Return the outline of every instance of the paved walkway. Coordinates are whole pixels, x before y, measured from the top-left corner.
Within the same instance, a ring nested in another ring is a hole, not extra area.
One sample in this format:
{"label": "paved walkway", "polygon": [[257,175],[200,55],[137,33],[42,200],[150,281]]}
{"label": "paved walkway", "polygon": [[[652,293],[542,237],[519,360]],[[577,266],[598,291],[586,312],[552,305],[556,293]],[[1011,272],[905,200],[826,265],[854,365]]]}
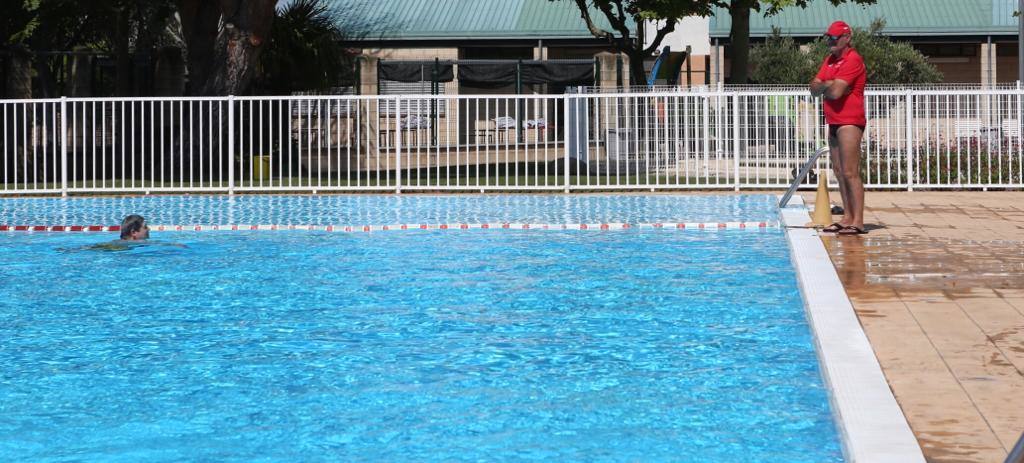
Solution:
{"label": "paved walkway", "polygon": [[[1024,192],[867,192],[866,222],[871,233],[858,237],[822,236],[890,385],[929,462],[1002,462],[1024,430],[1024,231]],[[805,201],[813,205],[813,194],[804,194]]]}

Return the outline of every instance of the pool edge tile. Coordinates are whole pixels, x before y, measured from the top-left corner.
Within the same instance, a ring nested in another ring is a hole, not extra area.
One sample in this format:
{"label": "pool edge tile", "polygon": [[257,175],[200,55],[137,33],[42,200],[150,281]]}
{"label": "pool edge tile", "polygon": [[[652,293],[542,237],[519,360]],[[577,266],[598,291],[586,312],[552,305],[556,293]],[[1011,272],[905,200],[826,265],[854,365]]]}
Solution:
{"label": "pool edge tile", "polygon": [[[790,206],[780,211],[806,312],[818,355],[823,378],[828,388],[846,460],[850,462],[890,462],[895,463],[926,462],[923,453],[881,370],[878,361],[826,250],[815,229],[803,228],[810,220],[807,208]],[[802,198],[796,195],[791,203],[803,205]]]}

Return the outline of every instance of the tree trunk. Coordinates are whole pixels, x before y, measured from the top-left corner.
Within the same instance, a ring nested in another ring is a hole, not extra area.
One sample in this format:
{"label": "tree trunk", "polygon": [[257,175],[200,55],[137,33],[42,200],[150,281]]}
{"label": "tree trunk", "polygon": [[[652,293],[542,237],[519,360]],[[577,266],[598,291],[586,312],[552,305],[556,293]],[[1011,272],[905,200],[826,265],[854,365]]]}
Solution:
{"label": "tree trunk", "polygon": [[258,58],[263,44],[269,35],[275,11],[276,0],[178,0],[182,26],[188,51],[190,95],[213,96],[245,93],[253,78]]}
{"label": "tree trunk", "polygon": [[[253,78],[262,46],[269,36],[275,13],[276,0],[177,0],[182,29],[187,50],[187,63],[189,78],[187,93],[194,96],[219,96],[243,94],[247,91]],[[241,153],[227,151],[228,137],[238,137],[239,133],[224,133],[223,139],[217,130],[207,142],[212,146],[219,146],[221,157],[218,170],[210,173],[210,180],[221,180],[227,173],[228,158]],[[207,121],[217,121],[226,126],[228,107],[221,111],[221,105],[213,105]],[[204,166],[185,156],[182,170],[196,172]],[[192,144],[201,143],[201,137],[194,137]]]}
{"label": "tree trunk", "polygon": [[154,95],[159,96],[182,96],[184,92],[185,64],[180,48],[174,47],[163,47],[157,52],[154,69],[153,84]]}
{"label": "tree trunk", "polygon": [[647,81],[644,63],[646,56],[641,50],[626,50],[626,53],[629,58],[630,78],[632,86],[646,86]]}
{"label": "tree trunk", "polygon": [[88,47],[75,47],[72,51],[76,52],[71,59],[71,70],[69,83],[67,92],[69,96],[74,98],[93,97],[93,68],[95,56]]}
{"label": "tree trunk", "polygon": [[9,59],[9,73],[5,82],[5,98],[18,99],[29,99],[33,97],[33,93],[31,77],[32,59],[32,55],[25,49],[21,47],[12,47],[12,52]]}
{"label": "tree trunk", "polygon": [[749,35],[751,6],[744,0],[732,0],[729,8],[731,17],[731,23],[729,53],[731,60],[731,71],[728,83],[733,84],[747,84],[749,75],[748,67],[749,59]]}

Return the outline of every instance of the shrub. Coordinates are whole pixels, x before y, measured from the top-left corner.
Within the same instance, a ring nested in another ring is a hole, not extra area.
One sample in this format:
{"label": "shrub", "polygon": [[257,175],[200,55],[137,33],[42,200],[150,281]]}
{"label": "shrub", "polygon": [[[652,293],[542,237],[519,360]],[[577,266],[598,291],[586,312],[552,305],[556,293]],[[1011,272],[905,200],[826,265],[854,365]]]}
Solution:
{"label": "shrub", "polygon": [[[864,59],[867,70],[867,83],[872,84],[913,84],[934,83],[942,80],[942,74],[928,62],[926,57],[907,43],[893,41],[882,34],[886,22],[880,19],[873,22],[869,29],[853,28],[853,45]],[[823,37],[815,40],[803,52],[792,38],[782,36],[780,30],[775,29],[765,43],[754,46],[751,52],[751,62],[754,67],[751,78],[760,84],[806,84],[814,77],[823,58],[828,52],[828,47]]]}
{"label": "shrub", "polygon": [[763,44],[754,45],[750,55],[750,60],[752,68],[751,78],[755,83],[770,84],[803,84],[809,82],[816,72],[819,63],[812,59],[810,54],[803,52],[792,37],[782,36],[779,28],[773,27],[772,33]]}
{"label": "shrub", "polygon": [[921,146],[917,148],[915,167],[916,172],[915,176],[921,183],[944,184],[974,184],[1021,183],[1021,163],[1017,141],[1005,139],[991,141],[977,137],[954,143],[932,143],[927,146]]}

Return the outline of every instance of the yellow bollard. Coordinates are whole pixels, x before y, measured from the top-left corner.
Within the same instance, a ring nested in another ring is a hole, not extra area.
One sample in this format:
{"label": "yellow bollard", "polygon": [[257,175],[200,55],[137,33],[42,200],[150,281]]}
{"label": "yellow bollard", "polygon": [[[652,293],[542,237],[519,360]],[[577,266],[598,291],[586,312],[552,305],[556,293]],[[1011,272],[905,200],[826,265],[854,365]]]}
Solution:
{"label": "yellow bollard", "polygon": [[813,225],[817,227],[824,227],[830,225],[832,221],[831,207],[827,184],[827,171],[822,169],[818,177],[819,180],[812,220]]}
{"label": "yellow bollard", "polygon": [[268,155],[254,155],[251,159],[252,178],[255,180],[269,180],[271,175],[270,156]]}

